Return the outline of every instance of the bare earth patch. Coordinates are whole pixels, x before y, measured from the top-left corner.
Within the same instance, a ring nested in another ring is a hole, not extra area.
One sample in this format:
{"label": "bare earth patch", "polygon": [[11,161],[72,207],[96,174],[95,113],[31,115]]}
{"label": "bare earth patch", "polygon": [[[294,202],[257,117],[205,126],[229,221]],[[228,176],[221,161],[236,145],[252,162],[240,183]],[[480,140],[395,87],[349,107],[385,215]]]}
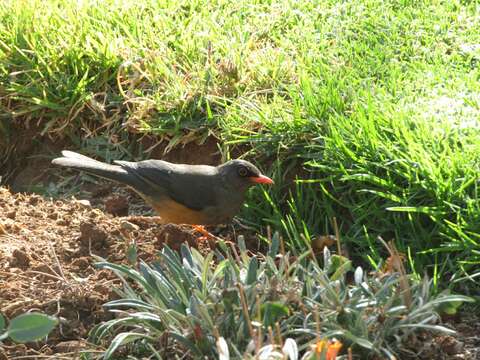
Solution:
{"label": "bare earth patch", "polygon": [[[208,247],[207,243],[197,243],[198,235],[189,227],[170,225],[163,226],[138,218],[115,217],[89,205],[88,201],[75,200],[51,201],[36,195],[14,194],[4,188],[0,188],[0,312],[9,318],[31,310],[43,311],[61,318],[61,325],[50,335],[47,343],[39,342],[26,345],[7,343],[0,347],[0,359],[12,359],[29,355],[34,358],[55,354],[54,358],[76,358],[79,350],[84,348],[86,336],[93,325],[107,319],[112,316],[103,310],[102,304],[117,297],[113,289],[119,283],[109,271],[94,269],[93,254],[114,262],[126,262],[126,249],[134,238],[137,245],[139,259],[151,261],[165,243],[176,249],[184,242],[202,247]],[[113,211],[125,202],[118,197],[105,204]]]}

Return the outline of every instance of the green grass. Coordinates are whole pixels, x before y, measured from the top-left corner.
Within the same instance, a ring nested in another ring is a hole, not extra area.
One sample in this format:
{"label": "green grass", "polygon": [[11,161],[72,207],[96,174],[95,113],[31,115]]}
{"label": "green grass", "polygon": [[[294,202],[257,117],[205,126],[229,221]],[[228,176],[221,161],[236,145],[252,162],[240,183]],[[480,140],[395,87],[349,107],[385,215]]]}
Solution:
{"label": "green grass", "polygon": [[[226,149],[247,144],[248,156],[269,167],[279,185],[268,194],[270,201],[260,202],[257,197],[266,198],[260,189],[255,190],[242,216],[258,224],[270,223],[289,234],[296,246],[316,234],[332,233],[331,220],[335,216],[352,251],[378,265],[381,255],[377,236],[395,240],[419,276],[428,269],[443,288],[452,284],[443,276],[455,273],[457,279],[473,273],[480,262],[480,204],[477,187],[480,168],[480,89],[478,63],[480,56],[480,19],[475,1],[287,1],[277,2],[242,0],[233,2],[167,1],[76,1],[6,1],[0,2],[0,132],[6,133],[13,122],[39,122],[46,133],[77,137],[81,128],[101,127],[107,133],[127,130],[152,133],[175,144],[201,139],[213,131]],[[288,183],[297,173],[300,181],[294,186]]]}

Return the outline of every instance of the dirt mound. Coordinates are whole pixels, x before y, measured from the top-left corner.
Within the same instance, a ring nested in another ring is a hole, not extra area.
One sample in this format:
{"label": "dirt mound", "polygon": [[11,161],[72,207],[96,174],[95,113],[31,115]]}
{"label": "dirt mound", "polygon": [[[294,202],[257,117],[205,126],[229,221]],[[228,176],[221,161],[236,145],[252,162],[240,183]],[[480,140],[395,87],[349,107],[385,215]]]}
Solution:
{"label": "dirt mound", "polygon": [[[153,259],[160,248],[166,243],[177,249],[183,241],[208,249],[209,243],[198,243],[198,235],[192,228],[173,225],[161,226],[145,217],[116,217],[90,205],[88,200],[48,200],[36,195],[14,194],[4,188],[0,188],[0,312],[10,318],[33,309],[61,317],[61,325],[49,336],[48,343],[41,342],[25,345],[5,344],[0,350],[0,359],[9,359],[29,355],[34,357],[55,354],[55,358],[76,358],[75,353],[84,346],[84,340],[93,325],[109,318],[110,314],[103,310],[102,304],[115,298],[113,287],[119,283],[109,271],[95,269],[92,254],[115,262],[126,262],[126,249],[135,239],[139,258],[148,261]],[[125,213],[125,199],[120,195],[116,195],[105,202],[104,206],[112,212]]]}

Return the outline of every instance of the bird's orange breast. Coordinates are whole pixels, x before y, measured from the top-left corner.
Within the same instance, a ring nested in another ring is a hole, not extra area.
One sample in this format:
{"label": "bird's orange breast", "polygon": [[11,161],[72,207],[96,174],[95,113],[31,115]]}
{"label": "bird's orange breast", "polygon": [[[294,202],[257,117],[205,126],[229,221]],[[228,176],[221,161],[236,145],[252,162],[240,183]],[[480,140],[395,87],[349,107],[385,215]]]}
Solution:
{"label": "bird's orange breast", "polygon": [[211,219],[204,212],[191,209],[173,200],[169,199],[166,199],[159,202],[151,202],[154,209],[158,214],[161,218],[163,223],[186,224],[204,225],[211,224],[213,219]]}

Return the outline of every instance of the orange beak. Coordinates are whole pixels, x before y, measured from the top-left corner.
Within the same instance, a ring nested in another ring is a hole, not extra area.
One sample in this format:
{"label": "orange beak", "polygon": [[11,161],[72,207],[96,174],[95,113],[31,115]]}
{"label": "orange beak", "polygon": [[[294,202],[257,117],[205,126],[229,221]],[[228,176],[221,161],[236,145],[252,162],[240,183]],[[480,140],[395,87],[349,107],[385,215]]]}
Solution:
{"label": "orange beak", "polygon": [[263,175],[260,175],[256,177],[250,177],[250,180],[255,183],[262,184],[274,184],[273,180],[268,177]]}

